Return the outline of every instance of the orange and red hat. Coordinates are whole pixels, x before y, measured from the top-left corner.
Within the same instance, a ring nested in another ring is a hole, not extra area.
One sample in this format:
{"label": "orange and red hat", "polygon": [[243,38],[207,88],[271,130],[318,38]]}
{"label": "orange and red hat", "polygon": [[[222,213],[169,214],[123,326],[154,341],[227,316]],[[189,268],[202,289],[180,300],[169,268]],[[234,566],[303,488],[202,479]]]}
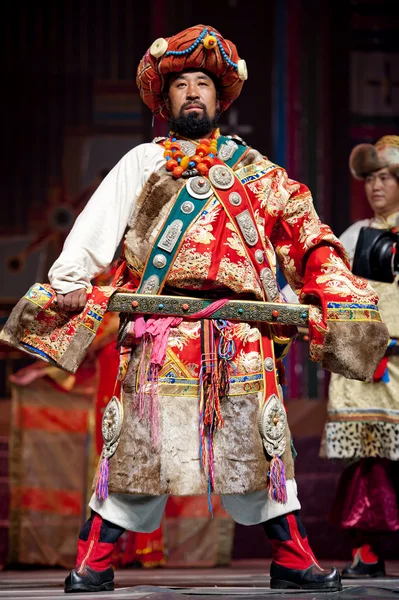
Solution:
{"label": "orange and red hat", "polygon": [[169,38],[159,38],[151,46],[142,59],[138,67],[136,80],[142,99],[154,114],[164,119],[168,118],[163,89],[168,77],[171,73],[179,73],[188,69],[195,69],[207,71],[219,81],[219,98],[221,110],[225,111],[239,95],[244,82],[248,76],[245,61],[239,58],[236,47],[231,41],[224,39],[220,33],[212,27],[203,25],[195,25]]}

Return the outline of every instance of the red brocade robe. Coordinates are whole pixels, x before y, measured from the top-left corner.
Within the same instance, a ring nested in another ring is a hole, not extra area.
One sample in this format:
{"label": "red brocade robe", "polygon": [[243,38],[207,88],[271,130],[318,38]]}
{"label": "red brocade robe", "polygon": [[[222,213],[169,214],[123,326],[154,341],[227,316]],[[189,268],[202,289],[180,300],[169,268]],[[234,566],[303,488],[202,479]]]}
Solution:
{"label": "red brocade robe", "polygon": [[[165,359],[157,372],[155,394],[147,377],[151,337],[135,339],[133,325],[130,347],[121,360],[122,385],[120,400],[124,407],[123,424],[115,452],[109,459],[109,492],[157,495],[165,494],[188,495],[203,493],[210,488],[221,494],[240,494],[263,489],[268,485],[267,475],[272,457],[265,452],[258,426],[259,412],[272,393],[281,398],[277,369],[266,369],[269,360],[276,366],[288,341],[285,330],[264,324],[241,322],[227,324],[228,338],[234,347],[223,374],[229,381],[229,392],[220,398],[218,420],[211,435],[200,418],[203,327],[201,321],[185,319],[174,322],[169,331]],[[288,178],[287,172],[249,148],[234,169],[251,203],[258,233],[264,242],[265,260],[275,276],[277,260],[287,280],[303,302],[312,304],[309,316],[310,356],[331,370],[353,378],[370,379],[386,348],[387,332],[379,318],[376,295],[367,282],[350,273],[343,248],[328,226],[321,223],[314,209],[310,192],[305,186]],[[225,211],[216,192],[207,199],[201,213],[186,231],[165,281],[165,294],[255,299],[262,300],[265,296],[260,279],[234,221]],[[93,288],[84,311],[72,318],[53,309],[51,288],[33,289],[35,308],[30,305],[29,293],[15,308],[2,335],[4,340],[30,351],[36,348],[65,368],[74,371],[95,333],[96,323],[104,313],[113,290]],[[184,181],[176,181],[162,168],[151,174],[135,202],[129,220],[124,255],[114,286],[134,291],[138,287],[148,255]],[[285,449],[281,454],[288,480],[294,476],[289,429],[285,428]],[[206,449],[212,436],[212,455],[201,461],[200,450]],[[223,335],[215,330],[215,344]]]}

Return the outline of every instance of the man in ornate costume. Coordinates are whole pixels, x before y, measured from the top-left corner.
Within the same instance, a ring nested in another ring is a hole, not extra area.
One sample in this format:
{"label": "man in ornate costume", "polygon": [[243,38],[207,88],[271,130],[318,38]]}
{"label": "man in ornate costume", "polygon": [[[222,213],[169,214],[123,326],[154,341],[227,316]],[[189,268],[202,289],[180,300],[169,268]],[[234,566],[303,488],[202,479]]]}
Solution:
{"label": "man in ornate costume", "polygon": [[[134,148],[111,171],[77,221],[49,275],[52,286],[35,285],[17,305],[2,335],[6,340],[73,370],[90,340],[116,286],[142,294],[163,295],[150,303],[157,315],[145,320],[142,315],[122,316],[120,372],[114,394],[103,420],[104,447],[90,506],[94,512],[80,533],[77,565],[66,581],[66,592],[113,590],[113,572],[108,558],[122,530],[151,531],[158,528],[168,495],[208,494],[211,510],[211,493],[221,494],[224,508],[242,525],[262,524],[272,544],[271,587],[340,590],[338,570],[323,571],[317,563],[300,519],[290,436],[277,377],[294,329],[278,323],[285,303],[276,284],[276,254],[284,274],[304,304],[309,301],[310,356],[332,371],[364,380],[370,379],[386,348],[388,334],[379,317],[376,295],[366,282],[350,274],[342,246],[330,229],[319,221],[307,187],[288,178],[285,171],[239,140],[221,136],[217,127],[218,116],[238,97],[247,74],[245,62],[238,57],[236,46],[211,27],[197,25],[170,38],[155,40],[138,67],[137,82],[143,100],[158,117],[169,120],[170,136]],[[90,280],[108,265],[127,227],[123,259],[111,290],[90,288]],[[272,324],[251,322],[247,300],[281,302],[271,316]],[[240,300],[234,321],[210,317],[231,298]],[[167,295],[188,297],[181,306],[180,316],[159,316],[166,307]],[[212,304],[187,318],[192,296],[214,299]],[[83,310],[65,323],[65,311],[78,311]],[[46,334],[49,323],[53,326],[54,340]],[[56,293],[59,315],[53,302]]]}
{"label": "man in ornate costume", "polygon": [[[368,383],[346,379],[337,373],[332,375],[329,391],[328,419],[321,453],[329,458],[341,458],[354,462],[343,473],[338,489],[333,514],[334,521],[351,533],[353,562],[344,569],[342,575],[347,578],[383,576],[386,572],[379,545],[380,533],[399,530],[399,420],[399,292],[398,281],[387,283],[373,281],[372,285],[379,295],[379,305],[391,339],[386,353],[374,375],[373,381]],[[363,144],[354,147],[350,157],[350,167],[353,177],[364,180],[367,198],[375,214],[373,218],[356,222],[342,234],[341,239],[352,263],[361,227],[391,229],[399,227],[399,136],[384,136],[375,145]]]}

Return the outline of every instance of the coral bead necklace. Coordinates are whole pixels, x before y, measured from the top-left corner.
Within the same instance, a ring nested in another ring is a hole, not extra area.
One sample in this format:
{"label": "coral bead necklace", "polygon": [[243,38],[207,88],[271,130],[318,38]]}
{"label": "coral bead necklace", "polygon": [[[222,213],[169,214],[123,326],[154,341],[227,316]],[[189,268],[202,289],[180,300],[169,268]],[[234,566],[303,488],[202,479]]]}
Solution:
{"label": "coral bead necklace", "polygon": [[192,177],[198,175],[206,175],[213,164],[217,151],[217,139],[220,130],[216,129],[211,138],[207,138],[201,139],[199,143],[189,140],[196,147],[194,156],[188,156],[182,149],[182,145],[173,132],[170,132],[168,138],[164,143],[164,157],[166,161],[166,169],[171,172],[174,178],[177,179],[181,177],[186,178]]}

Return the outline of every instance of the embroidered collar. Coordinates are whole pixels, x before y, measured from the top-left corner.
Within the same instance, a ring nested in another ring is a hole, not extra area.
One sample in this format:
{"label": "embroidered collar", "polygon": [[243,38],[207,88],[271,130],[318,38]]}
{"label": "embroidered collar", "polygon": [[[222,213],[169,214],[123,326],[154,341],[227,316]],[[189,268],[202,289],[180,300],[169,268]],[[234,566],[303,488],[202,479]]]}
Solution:
{"label": "embroidered collar", "polygon": [[395,227],[399,227],[399,210],[391,214],[387,218],[380,215],[376,215],[371,219],[370,224],[371,226],[383,229],[390,229]]}

